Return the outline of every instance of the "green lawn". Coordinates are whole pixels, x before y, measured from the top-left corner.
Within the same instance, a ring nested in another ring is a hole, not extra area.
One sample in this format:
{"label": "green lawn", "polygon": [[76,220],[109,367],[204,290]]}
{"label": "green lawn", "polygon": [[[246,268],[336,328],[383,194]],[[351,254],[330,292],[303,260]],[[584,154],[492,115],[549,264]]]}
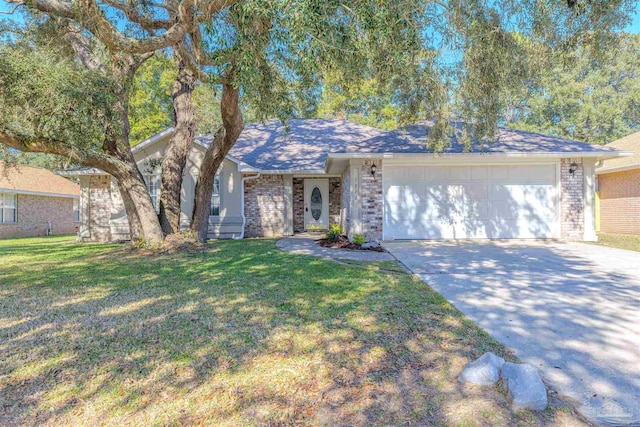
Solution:
{"label": "green lawn", "polygon": [[505,350],[426,286],[390,264],[353,266],[280,252],[271,240],[222,241],[210,244],[204,252],[154,255],[114,245],[75,244],[69,237],[0,240],[0,425],[292,425],[562,425],[579,425],[568,408],[552,408],[542,414],[510,413],[505,397],[497,388],[481,389],[460,386],[455,380],[463,364],[489,350],[505,356]]}
{"label": "green lawn", "polygon": [[640,252],[640,236],[599,233],[598,236],[598,241],[596,244],[604,246],[635,251]]}

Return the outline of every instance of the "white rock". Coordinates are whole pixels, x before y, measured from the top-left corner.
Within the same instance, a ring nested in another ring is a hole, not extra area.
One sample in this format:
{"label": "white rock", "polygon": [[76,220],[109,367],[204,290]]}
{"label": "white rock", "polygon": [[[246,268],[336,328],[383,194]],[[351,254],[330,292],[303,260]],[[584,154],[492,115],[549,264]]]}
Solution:
{"label": "white rock", "polygon": [[463,369],[458,379],[461,383],[471,383],[483,386],[491,385],[497,382],[499,378],[501,368],[506,361],[502,358],[490,352],[486,353],[476,360],[467,364]]}
{"label": "white rock", "polygon": [[547,395],[546,388],[540,377],[536,368],[529,364],[516,364],[507,362],[502,366],[500,374],[503,387],[507,390],[509,399],[512,404],[512,410],[517,411],[527,409],[539,411],[546,409],[547,405]]}

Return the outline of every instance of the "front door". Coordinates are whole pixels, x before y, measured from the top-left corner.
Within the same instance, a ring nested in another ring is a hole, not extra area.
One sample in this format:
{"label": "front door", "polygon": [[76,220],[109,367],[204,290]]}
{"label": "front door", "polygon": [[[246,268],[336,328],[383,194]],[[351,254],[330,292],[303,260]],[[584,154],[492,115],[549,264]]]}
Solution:
{"label": "front door", "polygon": [[310,230],[325,229],[329,228],[329,179],[306,179],[304,182],[304,207],[305,229]]}

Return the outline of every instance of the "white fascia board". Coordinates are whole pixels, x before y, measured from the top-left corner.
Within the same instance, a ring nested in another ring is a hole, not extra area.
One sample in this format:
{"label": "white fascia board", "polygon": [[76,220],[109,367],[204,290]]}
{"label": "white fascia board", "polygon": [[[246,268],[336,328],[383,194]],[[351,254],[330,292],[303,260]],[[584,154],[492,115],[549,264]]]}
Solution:
{"label": "white fascia board", "polygon": [[238,171],[242,173],[260,173],[264,175],[268,174],[289,175],[326,175],[326,172],[323,170],[289,170],[291,169],[283,170],[265,170],[251,167],[243,168],[239,167]]}
{"label": "white fascia board", "polygon": [[139,143],[132,147],[132,152],[136,152],[141,150],[148,146],[149,146],[166,136],[173,133],[175,128],[170,127],[165,130]]}
{"label": "white fascia board", "polygon": [[109,174],[99,169],[95,168],[90,169],[70,170],[58,170],[54,172],[56,175],[65,176],[74,176],[97,175],[109,175]]}
{"label": "white fascia board", "polygon": [[595,173],[598,175],[611,173],[620,172],[636,169],[640,169],[640,164],[631,164],[633,165],[628,165],[624,166],[602,169],[596,169]]}
{"label": "white fascia board", "polygon": [[81,195],[74,195],[58,193],[52,193],[42,192],[23,190],[19,190],[7,188],[0,188],[0,193],[6,193],[22,195],[27,195],[42,196],[53,197],[68,198],[79,199]]}
{"label": "white fascia board", "polygon": [[231,155],[227,154],[225,158],[237,164],[238,166],[239,171],[243,171],[240,169],[252,170],[256,170],[256,168],[254,168],[247,163]]}
{"label": "white fascia board", "polygon": [[457,159],[484,158],[490,157],[495,158],[589,158],[606,159],[618,157],[627,157],[634,154],[630,152],[626,152],[619,151],[615,152],[541,152],[519,153],[442,153],[438,154],[432,153],[329,153],[327,158],[344,159],[356,158],[369,159],[373,158],[392,159],[415,158],[417,157],[437,159],[440,158]]}

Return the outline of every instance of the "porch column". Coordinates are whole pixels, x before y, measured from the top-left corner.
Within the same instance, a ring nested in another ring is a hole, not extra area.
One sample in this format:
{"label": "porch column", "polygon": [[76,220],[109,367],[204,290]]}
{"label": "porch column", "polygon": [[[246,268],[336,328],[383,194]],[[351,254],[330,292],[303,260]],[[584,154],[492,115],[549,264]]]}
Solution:
{"label": "porch column", "polygon": [[363,161],[360,159],[351,159],[349,162],[351,186],[350,187],[349,208],[350,218],[348,234],[349,239],[351,240],[355,234],[363,234],[362,223],[362,204],[360,188],[361,184],[361,172]]}

